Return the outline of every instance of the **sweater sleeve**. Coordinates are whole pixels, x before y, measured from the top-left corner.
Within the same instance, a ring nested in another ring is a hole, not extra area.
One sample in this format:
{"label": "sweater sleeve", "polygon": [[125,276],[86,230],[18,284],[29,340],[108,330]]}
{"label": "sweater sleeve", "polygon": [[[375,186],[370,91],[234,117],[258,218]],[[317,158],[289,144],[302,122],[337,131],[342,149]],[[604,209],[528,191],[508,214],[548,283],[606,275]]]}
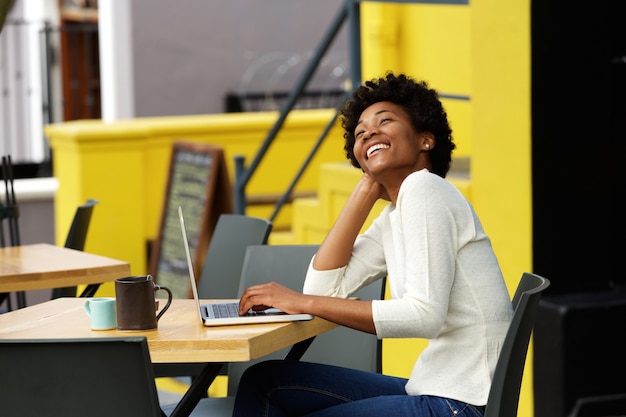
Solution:
{"label": "sweater sleeve", "polygon": [[391,206],[387,206],[364,233],[358,236],[353,247],[351,257],[348,265],[333,270],[321,271],[315,270],[312,265],[313,259],[310,263],[305,280],[303,292],[309,294],[348,298],[362,288],[379,279],[384,278],[387,274],[382,238],[383,219],[387,217]]}

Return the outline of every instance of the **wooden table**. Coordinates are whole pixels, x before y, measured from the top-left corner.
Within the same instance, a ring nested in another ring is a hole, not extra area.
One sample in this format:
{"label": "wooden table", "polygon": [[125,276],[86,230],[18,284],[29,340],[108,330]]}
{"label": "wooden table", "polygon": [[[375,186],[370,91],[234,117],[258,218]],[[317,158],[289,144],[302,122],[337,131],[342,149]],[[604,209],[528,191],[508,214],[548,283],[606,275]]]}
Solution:
{"label": "wooden table", "polygon": [[145,336],[148,342],[152,362],[156,364],[179,363],[207,363],[203,373],[194,379],[192,384],[172,415],[188,416],[217,374],[224,363],[246,361],[259,358],[271,353],[304,341],[324,332],[336,328],[335,324],[317,317],[310,321],[213,327],[206,327],[201,324],[194,300],[174,299],[168,311],[158,321],[158,329],[149,331],[120,331],[116,330],[94,331],[90,329],[89,319],[83,309],[84,300],[79,298],[61,298],[0,315],[0,339],[63,338],[116,337],[132,335]]}
{"label": "wooden table", "polygon": [[246,361],[258,358],[336,327],[336,325],[319,318],[310,321],[210,327],[202,326],[193,300],[181,299],[174,299],[170,307],[158,322],[158,329],[147,331],[121,331],[117,330],[95,331],[90,329],[89,318],[84,311],[83,307],[85,300],[78,298],[61,298],[0,315],[0,339],[115,337],[133,335],[147,336],[152,363],[221,362]]}
{"label": "wooden table", "polygon": [[98,284],[130,275],[130,265],[126,262],[63,247],[47,244],[33,244],[0,248],[0,293],[53,288],[71,287],[86,284]]}

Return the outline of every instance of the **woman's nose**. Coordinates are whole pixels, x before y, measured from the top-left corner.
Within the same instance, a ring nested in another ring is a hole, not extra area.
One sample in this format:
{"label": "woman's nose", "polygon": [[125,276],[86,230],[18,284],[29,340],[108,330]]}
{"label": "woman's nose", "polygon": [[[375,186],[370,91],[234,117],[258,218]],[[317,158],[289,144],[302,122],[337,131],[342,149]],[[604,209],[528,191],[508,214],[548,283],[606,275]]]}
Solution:
{"label": "woman's nose", "polygon": [[370,139],[374,137],[378,132],[375,128],[373,128],[365,131],[363,135],[363,140],[365,141]]}

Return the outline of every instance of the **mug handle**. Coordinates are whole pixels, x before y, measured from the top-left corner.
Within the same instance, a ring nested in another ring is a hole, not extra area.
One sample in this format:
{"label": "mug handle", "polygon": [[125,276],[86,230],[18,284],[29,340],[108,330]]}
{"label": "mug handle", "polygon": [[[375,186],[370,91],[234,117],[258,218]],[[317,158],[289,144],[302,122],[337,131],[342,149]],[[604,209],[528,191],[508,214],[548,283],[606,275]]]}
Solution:
{"label": "mug handle", "polygon": [[84,309],[86,313],[90,318],[91,316],[90,299],[88,298],[84,304]]}
{"label": "mug handle", "polygon": [[160,318],[166,311],[169,308],[172,301],[173,296],[171,291],[169,288],[155,284],[155,294],[157,292],[156,291],[163,290],[167,292],[168,294],[168,299],[166,304],[156,316],[156,318],[157,322]]}

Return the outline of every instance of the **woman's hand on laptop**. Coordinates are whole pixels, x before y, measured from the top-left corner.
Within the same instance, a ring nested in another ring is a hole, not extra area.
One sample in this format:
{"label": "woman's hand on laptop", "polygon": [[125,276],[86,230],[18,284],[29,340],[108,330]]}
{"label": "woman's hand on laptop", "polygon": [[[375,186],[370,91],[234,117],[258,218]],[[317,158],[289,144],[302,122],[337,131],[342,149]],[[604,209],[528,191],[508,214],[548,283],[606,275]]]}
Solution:
{"label": "woman's hand on laptop", "polygon": [[239,314],[244,315],[251,309],[254,311],[264,310],[268,308],[276,308],[291,314],[308,313],[303,308],[303,301],[308,296],[290,289],[274,282],[264,284],[256,285],[247,288],[244,292],[239,303]]}
{"label": "woman's hand on laptop", "polygon": [[299,293],[274,282],[251,286],[244,291],[239,304],[239,315],[245,315],[250,309],[258,311],[272,307],[290,314],[298,314],[305,313],[320,317],[338,324],[376,335],[372,311],[372,301],[368,300],[348,299]]}

